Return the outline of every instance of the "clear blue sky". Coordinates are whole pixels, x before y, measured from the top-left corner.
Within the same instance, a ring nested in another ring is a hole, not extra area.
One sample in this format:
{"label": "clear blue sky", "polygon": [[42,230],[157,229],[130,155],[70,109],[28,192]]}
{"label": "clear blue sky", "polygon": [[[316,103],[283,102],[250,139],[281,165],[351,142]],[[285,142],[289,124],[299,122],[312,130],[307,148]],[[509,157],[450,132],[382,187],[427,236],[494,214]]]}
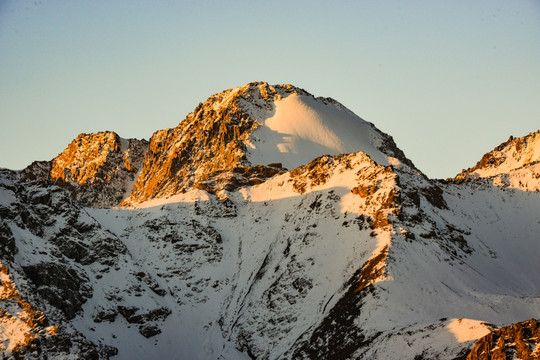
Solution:
{"label": "clear blue sky", "polygon": [[332,97],[394,138],[398,145],[415,164],[430,177],[449,177],[474,164],[485,153],[512,135],[521,136],[540,128],[540,0],[434,1],[151,1],[57,1],[0,0],[0,166],[19,170],[34,160],[50,160],[63,150],[78,133],[111,130],[123,137],[148,138],[156,130],[175,126],[198,104],[214,93],[253,81],[266,81],[272,84],[289,83],[305,89],[315,95]]}

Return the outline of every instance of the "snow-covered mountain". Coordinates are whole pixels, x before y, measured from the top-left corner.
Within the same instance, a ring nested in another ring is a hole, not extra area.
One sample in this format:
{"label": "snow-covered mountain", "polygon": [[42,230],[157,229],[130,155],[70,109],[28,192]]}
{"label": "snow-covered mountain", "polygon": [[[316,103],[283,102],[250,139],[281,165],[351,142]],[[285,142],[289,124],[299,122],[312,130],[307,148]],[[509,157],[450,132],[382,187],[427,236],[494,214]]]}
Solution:
{"label": "snow-covered mountain", "polygon": [[508,141],[498,146],[492,151],[484,155],[480,161],[473,167],[464,171],[456,176],[456,180],[460,181],[481,180],[487,181],[496,186],[509,187],[529,191],[540,191],[540,130],[522,137],[516,138],[511,136]]}
{"label": "snow-covered mountain", "polygon": [[231,191],[243,186],[259,184],[268,178],[307,163],[320,155],[348,153],[362,150],[381,164],[388,165],[388,155],[408,161],[389,136],[379,131],[371,124],[361,119],[336,101],[326,98],[315,98],[303,90],[287,85],[272,86],[262,82],[252,83],[211,96],[206,102],[202,103],[175,128],[158,131],[152,136],[142,171],[136,182],[132,193],[122,204],[127,205],[178,194],[194,187],[212,192],[223,190]]}
{"label": "snow-covered mountain", "polygon": [[[488,353],[538,357],[535,321],[516,325],[512,332],[497,328],[540,316],[540,284],[537,280],[540,224],[540,194],[531,186],[499,186],[485,179],[519,170],[521,184],[532,184],[535,178],[535,134],[524,138],[520,146],[502,144],[491,157],[504,160],[488,161],[448,181],[430,180],[418,170],[386,135],[330,98],[317,98],[294,86],[253,83],[211,96],[174,129],[156,131],[149,142],[121,139],[113,132],[80,136],[52,162],[35,163],[21,172],[0,170],[0,310],[0,345],[4,355],[31,358],[210,359],[466,359],[485,359]],[[515,351],[524,342],[530,350]]]}

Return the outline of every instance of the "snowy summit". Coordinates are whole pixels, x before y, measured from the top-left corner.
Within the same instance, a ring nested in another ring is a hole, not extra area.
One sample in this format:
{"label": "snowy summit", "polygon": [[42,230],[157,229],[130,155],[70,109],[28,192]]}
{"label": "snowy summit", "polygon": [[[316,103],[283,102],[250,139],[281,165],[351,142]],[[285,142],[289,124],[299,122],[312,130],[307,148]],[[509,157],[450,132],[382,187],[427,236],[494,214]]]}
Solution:
{"label": "snowy summit", "polygon": [[379,131],[374,128],[372,124],[365,121],[334,100],[327,98],[316,98],[308,94],[285,91],[291,88],[286,86],[280,87],[276,85],[277,92],[284,95],[275,98],[269,105],[263,106],[264,99],[259,98],[252,101],[241,101],[240,105],[246,113],[257,119],[260,125],[252,134],[248,144],[247,158],[250,163],[257,164],[281,163],[289,170],[308,163],[317,157],[324,155],[335,155],[363,151],[380,164],[388,165],[387,156],[379,150],[383,139]]}

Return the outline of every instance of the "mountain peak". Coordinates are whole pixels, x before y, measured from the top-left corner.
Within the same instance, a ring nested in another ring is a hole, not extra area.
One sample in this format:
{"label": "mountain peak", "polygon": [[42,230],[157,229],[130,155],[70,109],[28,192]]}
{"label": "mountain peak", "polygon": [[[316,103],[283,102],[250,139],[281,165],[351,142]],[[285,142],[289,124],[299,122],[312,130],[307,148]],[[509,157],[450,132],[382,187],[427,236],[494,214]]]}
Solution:
{"label": "mountain peak", "polygon": [[[100,169],[107,160],[108,156],[112,153],[119,152],[122,146],[120,138],[116,133],[109,131],[88,134],[82,133],[68,145],[68,147],[52,161],[51,176],[53,180],[68,182],[73,182],[79,185],[83,185],[93,182]],[[126,169],[132,168],[126,156],[124,163]]]}
{"label": "mountain peak", "polygon": [[[0,169],[0,333],[5,335],[0,350],[3,357],[94,358],[278,359],[427,359],[485,358],[492,354],[527,357],[537,354],[538,325],[533,321],[494,331],[498,327],[538,315],[538,273],[540,193],[521,191],[502,191],[488,182],[531,190],[537,177],[539,132],[505,142],[462,176],[475,182],[430,180],[413,166],[389,137],[332,99],[315,97],[296,87],[258,82],[212,95],[175,128],[156,131],[150,141],[123,139],[113,132],[80,135],[59,155],[50,162],[36,162],[21,172]],[[122,200],[134,209],[110,209]],[[473,349],[473,342],[485,335]]]}
{"label": "mountain peak", "polygon": [[383,133],[331,98],[317,98],[302,89],[289,85],[270,85],[265,82],[253,82],[240,87],[227,90],[209,97],[204,103],[200,103],[176,128],[155,132],[150,141],[150,150],[146,157],[144,167],[131,195],[123,204],[138,203],[152,198],[170,196],[194,187],[212,191],[221,189],[232,190],[241,186],[257,184],[274,175],[308,163],[319,156],[363,151],[380,165],[389,165],[391,161],[412,164],[395,145],[391,137]]}

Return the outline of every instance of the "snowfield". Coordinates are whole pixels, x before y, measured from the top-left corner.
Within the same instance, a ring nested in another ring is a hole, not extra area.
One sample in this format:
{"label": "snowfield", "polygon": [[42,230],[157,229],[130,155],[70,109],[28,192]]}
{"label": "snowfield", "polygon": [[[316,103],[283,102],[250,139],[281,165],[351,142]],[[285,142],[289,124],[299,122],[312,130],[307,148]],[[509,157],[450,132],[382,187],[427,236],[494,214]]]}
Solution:
{"label": "snowfield", "polygon": [[262,125],[254,131],[248,149],[248,160],[253,164],[259,164],[282,163],[284,167],[291,170],[310,162],[318,156],[327,155],[335,155],[363,151],[378,163],[382,165],[388,165],[387,157],[378,148],[381,142],[380,136],[369,123],[363,120],[340,104],[304,95],[292,94],[274,102],[274,109],[266,113],[253,111],[249,105],[244,106],[248,112],[257,114]]}

